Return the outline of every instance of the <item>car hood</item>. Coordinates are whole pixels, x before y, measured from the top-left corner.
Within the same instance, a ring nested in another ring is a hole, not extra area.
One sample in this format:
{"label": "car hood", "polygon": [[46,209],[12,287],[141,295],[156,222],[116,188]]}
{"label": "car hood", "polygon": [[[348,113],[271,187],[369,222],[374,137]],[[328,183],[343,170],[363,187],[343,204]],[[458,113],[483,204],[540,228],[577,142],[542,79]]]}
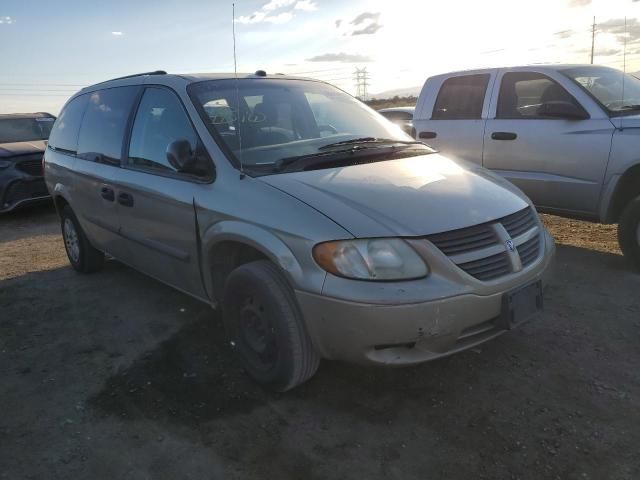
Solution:
{"label": "car hood", "polygon": [[46,147],[46,141],[42,140],[34,140],[36,141],[5,143],[0,143],[0,158],[6,158],[23,155],[39,153],[43,153]]}
{"label": "car hood", "polygon": [[354,166],[263,176],[261,180],[299,199],[330,218],[357,237],[400,236],[419,236],[461,228],[494,220],[515,212],[526,207],[530,202],[517,188],[480,167],[454,162],[438,153],[402,159]]}

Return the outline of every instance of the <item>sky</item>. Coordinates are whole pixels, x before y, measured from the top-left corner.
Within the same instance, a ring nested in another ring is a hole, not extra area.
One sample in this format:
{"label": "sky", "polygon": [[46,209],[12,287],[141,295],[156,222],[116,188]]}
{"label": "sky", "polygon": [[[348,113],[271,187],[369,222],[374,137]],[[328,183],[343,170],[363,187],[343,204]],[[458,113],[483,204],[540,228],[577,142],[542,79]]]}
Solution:
{"label": "sky", "polygon": [[[422,85],[428,76],[453,70],[538,63],[588,63],[590,59],[593,17],[596,18],[595,63],[603,64],[634,72],[640,70],[640,0],[371,0],[235,0],[237,71],[241,72],[265,71],[314,77],[331,82],[355,95],[354,69],[367,67],[370,94]],[[232,0],[1,0],[0,11],[0,113],[46,111],[57,114],[67,98],[82,87],[117,76],[160,69],[173,73],[233,71]]]}

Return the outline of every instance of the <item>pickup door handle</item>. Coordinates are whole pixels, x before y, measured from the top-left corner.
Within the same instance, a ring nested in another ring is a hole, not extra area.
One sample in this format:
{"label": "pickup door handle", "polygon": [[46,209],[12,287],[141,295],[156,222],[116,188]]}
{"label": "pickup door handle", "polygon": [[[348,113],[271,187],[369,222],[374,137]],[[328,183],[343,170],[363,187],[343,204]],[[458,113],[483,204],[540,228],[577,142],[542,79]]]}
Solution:
{"label": "pickup door handle", "polygon": [[101,197],[104,199],[112,202],[115,198],[114,190],[108,187],[102,187],[101,190]]}
{"label": "pickup door handle", "polygon": [[493,132],[490,137],[494,140],[514,140],[517,138],[517,134],[512,132]]}
{"label": "pickup door handle", "polygon": [[437,134],[438,133],[429,131],[419,132],[419,138],[424,139],[432,139],[437,137]]}
{"label": "pickup door handle", "polygon": [[134,200],[132,195],[128,193],[124,192],[120,192],[118,196],[118,203],[124,206],[129,207],[133,207],[134,203]]}

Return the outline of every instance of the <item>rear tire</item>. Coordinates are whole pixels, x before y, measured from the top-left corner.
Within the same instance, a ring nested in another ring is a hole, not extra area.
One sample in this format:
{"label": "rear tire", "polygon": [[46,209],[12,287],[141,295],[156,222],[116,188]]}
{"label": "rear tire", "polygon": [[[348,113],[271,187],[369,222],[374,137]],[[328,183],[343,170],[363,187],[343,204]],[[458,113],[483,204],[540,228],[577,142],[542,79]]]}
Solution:
{"label": "rear tire", "polygon": [[633,266],[636,270],[640,271],[640,197],[637,197],[626,206],[621,215],[618,226],[618,238],[621,250],[627,259]]}
{"label": "rear tire", "polygon": [[242,265],[232,271],[225,283],[223,299],[223,312],[226,329],[233,346],[246,370],[253,379],[271,389],[283,392],[303,383],[312,377],[318,369],[320,359],[306,331],[303,318],[296,301],[294,293],[287,280],[274,264],[265,260],[259,260]]}
{"label": "rear tire", "polygon": [[103,267],[104,259],[104,254],[91,245],[83,231],[74,213],[67,204],[61,211],[61,228],[66,252],[69,260],[74,269],[83,273],[91,273],[99,270]]}

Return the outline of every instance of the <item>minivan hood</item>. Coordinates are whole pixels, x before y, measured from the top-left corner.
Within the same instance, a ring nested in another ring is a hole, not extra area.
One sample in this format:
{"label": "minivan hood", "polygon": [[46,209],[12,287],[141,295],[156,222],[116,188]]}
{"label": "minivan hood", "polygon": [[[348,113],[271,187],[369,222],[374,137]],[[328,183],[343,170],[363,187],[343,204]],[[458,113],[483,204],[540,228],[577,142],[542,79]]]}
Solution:
{"label": "minivan hood", "polygon": [[357,237],[402,236],[421,236],[461,228],[494,220],[518,211],[529,205],[526,197],[504,180],[495,177],[488,171],[478,167],[467,168],[439,154],[431,154],[422,156],[345,167],[263,176],[261,180],[299,199],[330,218]]}
{"label": "minivan hood", "polygon": [[42,140],[33,140],[35,141],[4,143],[0,143],[0,158],[7,158],[22,155],[39,153],[43,153],[46,146],[46,142]]}

